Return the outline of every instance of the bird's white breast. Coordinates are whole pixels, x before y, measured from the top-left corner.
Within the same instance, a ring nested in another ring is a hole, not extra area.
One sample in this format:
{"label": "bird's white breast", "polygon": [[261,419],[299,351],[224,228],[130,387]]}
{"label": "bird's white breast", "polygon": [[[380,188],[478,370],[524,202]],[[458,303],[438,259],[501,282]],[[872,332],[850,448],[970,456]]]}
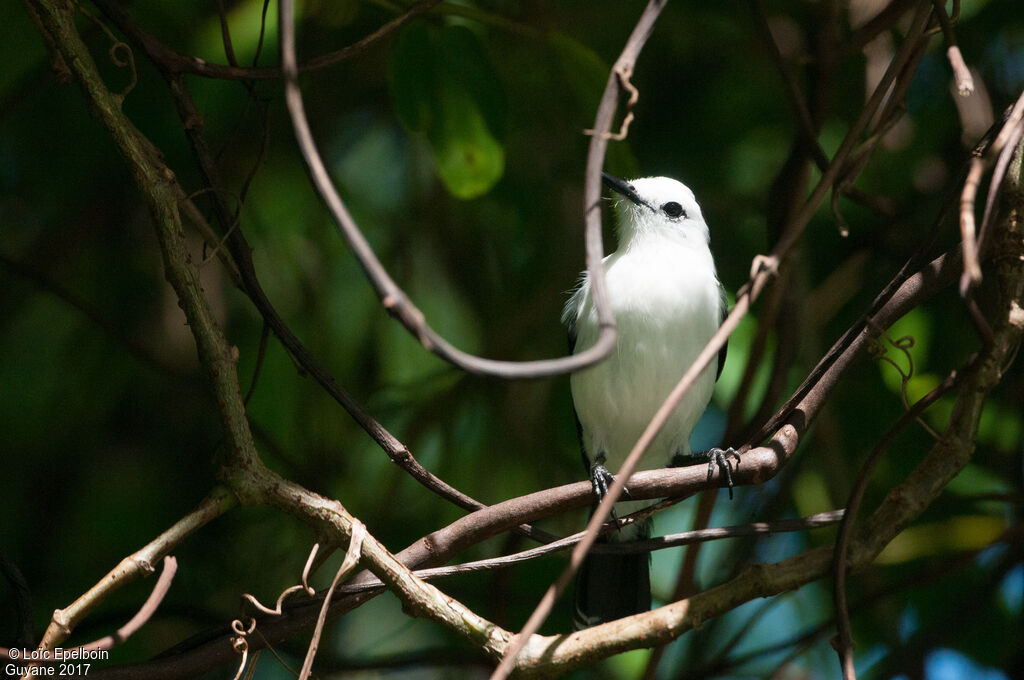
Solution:
{"label": "bird's white breast", "polygon": [[[592,458],[604,452],[610,472],[616,470],[637,441],[652,417],[717,329],[721,318],[719,286],[709,250],[659,239],[657,243],[636,246],[605,258],[608,292],[618,328],[618,344],[610,357],[599,364],[574,374],[571,379],[573,398],[583,430],[585,448]],[[675,453],[690,453],[688,438],[710,399],[717,369],[713,360],[689,390],[645,456],[640,467],[658,467],[667,464]],[[586,279],[569,304],[576,305],[577,350],[591,346],[596,340],[598,326],[588,283]]]}

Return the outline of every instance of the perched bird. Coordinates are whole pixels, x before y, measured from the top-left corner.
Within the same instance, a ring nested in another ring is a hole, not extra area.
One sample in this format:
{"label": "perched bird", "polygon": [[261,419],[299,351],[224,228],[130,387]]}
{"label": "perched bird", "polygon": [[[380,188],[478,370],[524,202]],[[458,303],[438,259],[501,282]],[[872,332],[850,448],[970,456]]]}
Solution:
{"label": "perched bird", "polygon": [[[663,402],[721,324],[727,310],[725,291],[718,279],[709,245],[709,230],[691,189],[669,177],[648,177],[628,182],[604,173],[604,183],[617,194],[618,249],[603,259],[609,299],[617,325],[617,344],[608,359],[571,375],[571,388],[582,452],[596,494],[602,499],[613,481],[609,471],[619,468]],[[591,553],[582,566],[576,582],[574,625],[579,629],[650,609],[649,554]],[[723,345],[716,367],[710,363],[690,388],[644,456],[637,469],[708,462],[721,465],[728,475],[724,457],[736,452],[718,449],[693,455],[688,440],[709,401],[727,354]],[[594,345],[599,329],[587,272],[564,308],[563,321],[569,327],[570,351],[577,352]],[[650,537],[650,521],[604,535],[607,542]],[[619,509],[631,512],[643,503],[619,503]]]}

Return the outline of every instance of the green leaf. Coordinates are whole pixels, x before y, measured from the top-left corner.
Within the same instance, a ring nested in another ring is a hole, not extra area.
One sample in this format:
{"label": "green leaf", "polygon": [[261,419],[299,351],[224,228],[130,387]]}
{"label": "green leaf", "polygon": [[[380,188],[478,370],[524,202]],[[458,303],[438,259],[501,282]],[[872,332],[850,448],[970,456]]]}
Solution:
{"label": "green leaf", "polygon": [[500,179],[504,169],[504,150],[500,143],[490,134],[480,110],[475,107],[464,91],[457,87],[446,86],[441,89],[445,93],[441,105],[440,125],[433,127],[428,134],[441,177],[452,194],[463,199],[473,198],[486,192]]}

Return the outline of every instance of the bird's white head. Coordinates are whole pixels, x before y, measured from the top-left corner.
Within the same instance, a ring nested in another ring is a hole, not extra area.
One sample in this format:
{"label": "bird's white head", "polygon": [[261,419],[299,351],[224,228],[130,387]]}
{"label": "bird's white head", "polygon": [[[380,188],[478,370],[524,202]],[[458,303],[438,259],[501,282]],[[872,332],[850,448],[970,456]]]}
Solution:
{"label": "bird's white head", "polygon": [[669,239],[679,242],[688,242],[695,247],[707,248],[709,241],[709,231],[693,192],[679,181],[666,177],[649,177],[626,181],[605,173],[603,177],[604,184],[623,197],[616,204],[620,245],[627,247],[640,240],[655,239]]}

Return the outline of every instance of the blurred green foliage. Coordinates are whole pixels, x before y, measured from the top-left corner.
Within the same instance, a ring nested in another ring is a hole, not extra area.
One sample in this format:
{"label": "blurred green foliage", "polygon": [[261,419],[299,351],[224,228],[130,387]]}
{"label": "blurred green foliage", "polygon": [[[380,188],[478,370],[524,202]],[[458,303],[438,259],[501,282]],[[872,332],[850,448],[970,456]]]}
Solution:
{"label": "blurred green foliage", "polygon": [[468,28],[458,25],[449,25],[434,31],[421,23],[415,23],[399,32],[392,50],[390,92],[395,111],[405,127],[412,132],[425,132],[430,143],[440,176],[451,193],[460,199],[472,199],[488,191],[500,179],[504,169],[504,151],[499,139],[505,127],[505,108],[504,93],[478,39]]}
{"label": "blurred green foliage", "polygon": [[[0,445],[6,473],[0,482],[0,552],[23,572],[33,593],[34,629],[197,504],[215,483],[221,433],[183,316],[165,279],[150,219],[112,143],[88,115],[78,90],[54,78],[43,41],[19,3],[0,3],[0,258]],[[582,177],[593,114],[608,71],[641,10],[642,3],[494,2],[441,3],[438,9],[353,58],[300,77],[315,137],[344,199],[382,261],[438,330],[462,349],[512,360],[556,356],[566,351],[560,309],[582,268]],[[461,374],[426,352],[383,311],[310,185],[297,153],[278,80],[244,84],[188,76],[234,206],[246,177],[254,173],[238,221],[253,247],[257,274],[283,318],[333,375],[435,474],[488,504],[582,478],[566,378],[511,383]],[[751,259],[772,246],[765,219],[771,187],[797,137],[796,117],[745,3],[669,3],[632,76],[640,94],[628,141],[610,145],[606,168],[622,176],[672,175],[692,186],[708,218],[721,279],[732,292],[746,280]],[[913,676],[950,649],[979,669],[1020,669],[1022,607],[1013,580],[1023,578],[1020,546],[983,548],[1020,519],[1024,373],[1017,362],[987,406],[974,461],[935,505],[849,586],[863,677]],[[790,391],[923,242],[932,256],[957,243],[956,218],[938,216],[958,194],[960,173],[974,139],[962,139],[943,44],[935,37],[911,88],[899,138],[881,145],[855,185],[889,204],[888,215],[843,198],[838,204],[851,232],[843,239],[827,205],[811,222],[794,263],[789,313],[799,329],[797,345],[772,333],[749,391],[738,394],[762,306],[737,330],[715,399],[694,440],[717,442],[734,398],[751,418],[767,388],[772,360],[784,349],[795,357],[783,378]],[[394,552],[464,514],[404,475],[272,339],[260,357],[261,320],[195,232],[189,232],[205,289],[239,358],[243,393],[256,380],[248,411],[267,465],[303,485],[338,499]],[[313,535],[297,522],[265,509],[236,509],[178,547],[179,575],[157,619],[111,656],[114,663],[149,658],[184,638],[233,619],[244,591],[268,600],[296,580]],[[842,507],[867,451],[902,411],[900,378],[890,364],[863,359],[848,373],[788,469],[766,486],[738,490],[735,503],[718,502],[711,525],[770,520]],[[836,677],[829,628],[794,647],[777,647],[830,620],[833,605],[826,583],[742,607],[669,646],[660,677],[766,677],[784,663],[786,677]],[[965,1],[956,37],[998,115],[1024,87],[1024,15],[1017,0]],[[467,647],[430,623],[408,619],[386,594],[332,626],[325,655],[344,665],[403,653]],[[980,346],[953,289],[906,316],[889,334],[914,338],[907,399],[914,401]],[[123,106],[212,220],[205,188],[163,79],[137,50],[138,83]],[[449,579],[441,587],[499,625],[518,629],[565,559],[551,557],[503,571]],[[396,15],[394,3],[309,1],[300,6],[299,61],[354,43]],[[175,49],[221,64],[226,60],[215,3],[131,3],[126,7],[143,27]],[[698,585],[715,585],[753,561],[775,561],[835,540],[833,531],[707,545],[698,564]],[[857,53],[838,60],[830,82],[815,84],[822,104],[820,144],[831,154],[864,103],[864,58]],[[790,0],[766,8],[800,82],[821,40],[829,3]],[[873,476],[867,509],[912,468],[933,440],[916,425],[900,436]],[[139,582],[113,596],[71,639],[81,642],[109,633],[131,616],[151,584]],[[257,53],[262,2],[225,2],[235,56],[249,65]],[[85,3],[76,21],[114,92],[132,79],[110,62],[103,15]],[[682,552],[665,550],[653,558],[655,596],[671,594]],[[637,651],[577,677],[637,677],[647,655]],[[404,669],[401,677],[465,677],[480,670],[472,654],[468,668],[423,662]],[[10,588],[0,584],[0,645],[13,643],[16,619]],[[659,517],[658,532],[683,531],[692,524],[692,502]],[[465,552],[465,560],[529,546],[519,538],[498,538]],[[275,9],[271,8],[258,65],[277,64]],[[547,530],[569,533],[584,522],[581,513],[542,523]],[[926,413],[925,422],[941,431],[952,405],[944,401]],[[256,677],[286,677],[267,654]],[[558,610],[544,632],[566,631],[568,611]],[[840,41],[851,31],[840,2]],[[889,346],[889,356],[906,370],[906,356]],[[715,666],[727,648],[737,666]],[[607,210],[606,249],[615,243]],[[282,654],[302,653],[300,640]]]}

